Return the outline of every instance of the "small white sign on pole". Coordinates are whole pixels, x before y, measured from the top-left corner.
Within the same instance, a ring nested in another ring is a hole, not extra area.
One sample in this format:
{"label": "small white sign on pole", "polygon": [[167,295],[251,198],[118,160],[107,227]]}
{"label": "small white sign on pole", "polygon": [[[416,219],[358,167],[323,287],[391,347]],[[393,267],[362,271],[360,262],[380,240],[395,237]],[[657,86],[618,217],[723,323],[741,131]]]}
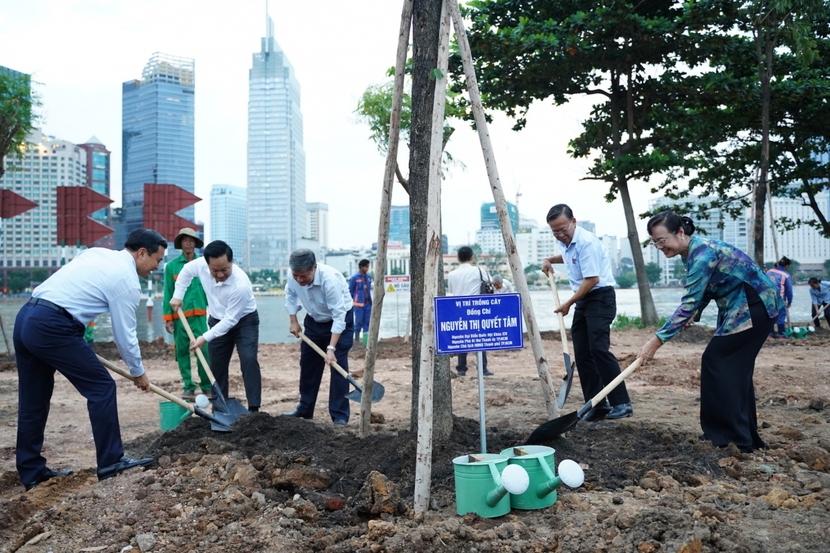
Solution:
{"label": "small white sign on pole", "polygon": [[387,293],[402,292],[410,292],[410,275],[390,275],[385,277],[385,288]]}

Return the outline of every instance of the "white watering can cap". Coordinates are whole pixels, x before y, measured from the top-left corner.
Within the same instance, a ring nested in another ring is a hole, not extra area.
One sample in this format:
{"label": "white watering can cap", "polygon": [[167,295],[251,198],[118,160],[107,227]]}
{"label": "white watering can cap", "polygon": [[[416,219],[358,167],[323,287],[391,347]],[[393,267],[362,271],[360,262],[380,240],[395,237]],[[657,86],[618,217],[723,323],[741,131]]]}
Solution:
{"label": "white watering can cap", "polygon": [[516,495],[524,493],[527,489],[529,485],[529,476],[526,470],[521,466],[517,464],[510,464],[505,468],[501,474],[502,483],[505,489],[510,493]]}
{"label": "white watering can cap", "polygon": [[567,459],[560,462],[558,469],[559,477],[568,487],[575,488],[581,486],[584,482],[584,471],[575,461]]}

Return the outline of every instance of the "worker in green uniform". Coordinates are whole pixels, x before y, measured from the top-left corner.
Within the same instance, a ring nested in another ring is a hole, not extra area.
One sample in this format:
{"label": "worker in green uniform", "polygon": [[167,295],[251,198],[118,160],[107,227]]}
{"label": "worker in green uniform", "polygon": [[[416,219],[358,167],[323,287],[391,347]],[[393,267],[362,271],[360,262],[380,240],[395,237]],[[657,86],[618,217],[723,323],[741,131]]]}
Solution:
{"label": "worker in green uniform", "polygon": [[[196,393],[196,385],[192,378],[190,339],[178,314],[172,311],[170,304],[175,288],[175,282],[184,265],[198,257],[194,249],[203,247],[204,243],[192,228],[183,228],[174,240],[174,247],[182,251],[182,255],[167,263],[164,271],[165,279],[163,307],[164,311],[163,318],[167,332],[174,334],[175,356],[178,363],[183,382],[183,399],[192,401]],[[207,331],[207,301],[205,293],[199,280],[194,278],[185,294],[182,309],[195,336],[200,336]],[[201,362],[197,359],[199,380],[198,384],[204,394],[209,394],[211,385]],[[204,344],[202,351],[208,363],[208,347]]]}

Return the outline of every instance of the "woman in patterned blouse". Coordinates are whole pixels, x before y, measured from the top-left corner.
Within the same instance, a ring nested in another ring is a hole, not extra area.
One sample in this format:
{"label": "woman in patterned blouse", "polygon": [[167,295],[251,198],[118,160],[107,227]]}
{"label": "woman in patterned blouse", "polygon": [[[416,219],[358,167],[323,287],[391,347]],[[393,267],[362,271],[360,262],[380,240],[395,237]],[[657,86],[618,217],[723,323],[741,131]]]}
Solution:
{"label": "woman in patterned blouse", "polygon": [[645,364],[652,359],[658,348],[698,318],[710,301],[714,300],[718,308],[718,327],[701,358],[701,396],[700,419],[703,434],[701,438],[721,447],[733,443],[744,453],[766,446],[758,434],[753,379],[755,360],[783,305],[775,285],[759,266],[743,252],[733,246],[718,240],[693,235],[695,227],[691,219],[669,211],[664,211],[649,219],[647,227],[652,242],[668,259],[680,255],[687,270],[685,292],[680,305],[666,323],[641,349],[639,355]]}

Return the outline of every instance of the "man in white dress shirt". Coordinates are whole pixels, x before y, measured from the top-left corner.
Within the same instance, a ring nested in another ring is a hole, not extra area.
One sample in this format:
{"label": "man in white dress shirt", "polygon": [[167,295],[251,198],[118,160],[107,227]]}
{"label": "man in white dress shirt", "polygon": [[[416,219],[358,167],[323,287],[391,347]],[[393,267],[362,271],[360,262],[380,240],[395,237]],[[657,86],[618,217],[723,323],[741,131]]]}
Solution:
{"label": "man in white dress shirt", "polygon": [[[567,316],[571,307],[575,306],[571,329],[576,365],[585,400],[589,401],[621,373],[618,361],[610,351],[610,329],[616,314],[615,282],[609,260],[601,243],[596,236],[578,225],[570,207],[565,204],[557,204],[550,209],[546,218],[554,236],[558,240],[561,253],[543,260],[541,270],[549,275],[553,264],[565,263],[573,295],[553,311]],[[584,418],[588,421],[625,418],[633,416],[633,410],[625,383],[621,382],[602,402],[591,409]]]}
{"label": "man in white dress shirt", "polygon": [[[484,282],[491,284],[490,277],[486,270],[473,264],[473,249],[467,246],[463,246],[458,249],[457,256],[460,265],[448,275],[448,295],[455,296],[463,296],[480,295],[481,287]],[[456,368],[458,376],[465,376],[467,371],[467,353],[458,353],[458,364]],[[484,376],[490,376],[494,374],[487,369],[487,361],[486,352],[482,352],[483,361],[482,366]]]}
{"label": "man in white dress shirt", "polygon": [[515,288],[513,284],[508,280],[504,279],[500,275],[496,274],[492,276],[492,283],[495,290],[495,294],[500,294],[515,293]]}
{"label": "man in white dress shirt", "polygon": [[167,243],[158,232],[147,229],[136,229],[130,233],[123,251],[95,248],[85,250],[35,289],[29,302],[19,310],[14,329],[14,341],[19,377],[19,395],[16,461],[20,479],[27,491],[54,477],[71,475],[73,471],[56,471],[48,468],[41,453],[54,384],[55,371],[60,372],[86,399],[96,451],[99,480],[114,476],[132,467],[150,465],[154,459],[132,459],[124,455],[119,425],[115,383],[84,337],[86,327],[97,315],[109,311],[111,315],[113,335],[120,354],[127,365],[135,385],[145,391],[149,389],[149,380],[144,371],[136,331],[136,312],[141,294],[139,276],[146,279],[163,258]]}
{"label": "man in white dress shirt", "polygon": [[[327,353],[325,360],[305,342],[301,342],[300,371],[300,402],[297,408],[285,415],[309,419],[313,417],[315,405],[324,369],[336,361],[348,373],[348,353],[353,344],[353,303],[345,277],[334,268],[317,262],[314,253],[307,249],[299,249],[290,254],[289,265],[292,275],[286,286],[286,307],[290,320],[290,332],[298,338],[302,329],[296,315],[304,307],[307,313],[303,325],[305,335]],[[335,425],[347,425],[350,414],[349,400],[345,397],[349,392],[349,381],[331,367],[329,403],[329,413]]]}
{"label": "man in white dress shirt", "polygon": [[185,264],[178,276],[170,306],[175,313],[182,304],[185,294],[193,278],[199,278],[208,300],[208,331],[191,342],[190,349],[195,350],[207,343],[213,374],[223,395],[228,398],[229,388],[229,363],[235,346],[239,357],[249,411],[258,411],[261,405],[261,371],[258,361],[259,317],[250,279],[244,271],[233,263],[233,251],[225,242],[218,240],[210,243],[203,249],[203,256]]}

